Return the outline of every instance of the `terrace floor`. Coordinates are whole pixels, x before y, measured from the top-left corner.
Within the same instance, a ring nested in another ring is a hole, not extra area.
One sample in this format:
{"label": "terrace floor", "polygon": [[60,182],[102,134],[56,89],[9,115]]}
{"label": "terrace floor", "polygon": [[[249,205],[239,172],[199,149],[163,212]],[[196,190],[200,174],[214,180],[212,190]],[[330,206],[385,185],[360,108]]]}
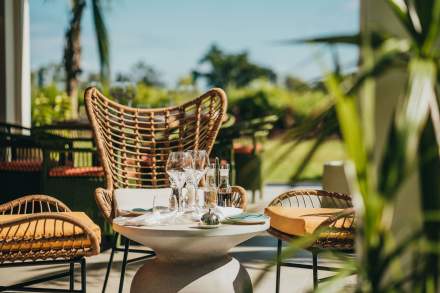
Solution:
{"label": "terrace floor", "polygon": [[[236,247],[232,250],[230,254],[239,260],[247,270],[254,284],[256,279],[269,261],[273,260],[276,255],[276,240],[267,233],[263,233]],[[282,267],[281,280],[281,292],[305,292],[310,290],[312,285],[312,271],[306,269]],[[0,285],[6,285],[20,281],[24,281],[34,277],[52,273],[66,269],[66,266],[60,267],[53,266],[49,268],[45,267],[11,268],[5,269],[0,269]],[[108,250],[99,255],[87,259],[87,288],[88,292],[101,292],[107,262],[109,258],[110,251]],[[264,191],[264,198],[249,206],[249,211],[262,211],[267,204],[278,194],[291,188],[290,186],[282,185],[267,185]],[[117,253],[107,289],[108,293],[117,292],[118,287],[120,267],[122,260],[122,253]],[[258,287],[254,288],[254,292],[275,292],[275,266],[266,275]],[[124,292],[129,292],[131,280],[139,267],[142,266],[142,261],[128,265],[124,285]],[[305,251],[297,254],[294,258],[295,262],[306,263],[311,263],[311,254]],[[47,286],[63,288],[68,288],[68,278],[47,283]],[[319,265],[334,265],[335,261],[322,257],[319,261]],[[318,277],[323,277],[331,275],[329,272],[320,272]],[[347,283],[353,283],[354,277],[347,278]],[[76,285],[79,289],[79,276]],[[135,258],[135,253],[130,256]]]}

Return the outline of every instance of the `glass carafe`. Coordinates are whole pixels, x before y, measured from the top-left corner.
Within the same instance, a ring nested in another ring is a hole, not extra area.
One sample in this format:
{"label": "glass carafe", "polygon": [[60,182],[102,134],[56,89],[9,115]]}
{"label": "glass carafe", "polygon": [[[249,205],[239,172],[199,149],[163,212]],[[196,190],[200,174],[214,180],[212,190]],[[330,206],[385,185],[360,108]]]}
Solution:
{"label": "glass carafe", "polygon": [[220,166],[219,171],[219,175],[218,196],[218,201],[217,201],[219,206],[227,207],[231,207],[232,205],[232,189],[229,182],[229,164],[224,164]]}
{"label": "glass carafe", "polygon": [[207,208],[215,208],[217,205],[217,194],[216,173],[216,169],[214,164],[210,166],[209,167],[206,174],[206,181],[204,189],[204,207]]}

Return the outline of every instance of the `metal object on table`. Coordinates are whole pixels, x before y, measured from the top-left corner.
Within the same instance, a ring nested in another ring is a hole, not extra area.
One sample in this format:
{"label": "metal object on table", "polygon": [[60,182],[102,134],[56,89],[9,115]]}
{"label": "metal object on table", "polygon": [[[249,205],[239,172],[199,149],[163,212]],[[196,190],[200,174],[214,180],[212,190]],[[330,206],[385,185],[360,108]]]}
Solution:
{"label": "metal object on table", "polygon": [[211,209],[209,209],[209,211],[207,213],[203,214],[201,218],[201,222],[206,225],[217,225],[220,223],[220,219],[218,214],[217,214]]}

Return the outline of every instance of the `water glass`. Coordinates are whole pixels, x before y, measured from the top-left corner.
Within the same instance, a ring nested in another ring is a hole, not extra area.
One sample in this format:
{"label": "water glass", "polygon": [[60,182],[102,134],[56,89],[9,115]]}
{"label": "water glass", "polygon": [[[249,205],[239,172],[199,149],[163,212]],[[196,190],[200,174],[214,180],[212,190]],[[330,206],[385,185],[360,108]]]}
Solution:
{"label": "water glass", "polygon": [[170,183],[174,184],[178,191],[177,201],[178,203],[178,211],[184,211],[182,193],[182,189],[185,183],[185,179],[186,177],[184,168],[187,163],[189,154],[182,152],[171,152],[168,157],[166,167],[166,171],[170,178]]}
{"label": "water glass", "polygon": [[194,199],[195,203],[192,201],[193,208],[198,209],[200,205],[200,201],[199,197],[198,188],[200,181],[206,173],[209,163],[209,156],[205,150],[192,150],[188,152],[192,159],[192,164],[190,168],[189,166],[185,169],[187,176],[187,183],[189,188],[189,193],[194,194]]}

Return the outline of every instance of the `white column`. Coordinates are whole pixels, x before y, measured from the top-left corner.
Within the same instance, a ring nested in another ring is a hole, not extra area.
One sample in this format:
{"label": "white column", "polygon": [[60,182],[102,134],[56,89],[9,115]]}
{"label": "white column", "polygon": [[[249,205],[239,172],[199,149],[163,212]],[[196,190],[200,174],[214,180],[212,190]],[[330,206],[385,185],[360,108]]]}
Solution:
{"label": "white column", "polygon": [[15,91],[15,44],[14,21],[15,17],[14,8],[14,1],[7,1],[7,0],[3,2],[4,6],[4,14],[5,18],[4,23],[5,29],[4,33],[5,41],[5,75],[6,97],[5,101],[6,115],[6,122],[11,123],[17,122],[15,118],[15,105],[14,101]]}
{"label": "white column", "polygon": [[30,29],[29,8],[29,4],[28,0],[21,0],[21,18],[22,22],[21,33],[21,68],[18,69],[21,71],[21,78],[20,82],[21,90],[19,110],[21,114],[20,119],[22,125],[27,127],[31,127],[31,76],[30,53]]}
{"label": "white column", "polygon": [[2,5],[4,5],[5,27],[4,33],[5,43],[5,76],[6,94],[5,105],[0,105],[6,107],[6,122],[10,123],[14,123],[29,127],[31,124],[31,94],[30,90],[31,86],[30,77],[31,72],[30,67],[29,5],[28,0],[4,0]]}

